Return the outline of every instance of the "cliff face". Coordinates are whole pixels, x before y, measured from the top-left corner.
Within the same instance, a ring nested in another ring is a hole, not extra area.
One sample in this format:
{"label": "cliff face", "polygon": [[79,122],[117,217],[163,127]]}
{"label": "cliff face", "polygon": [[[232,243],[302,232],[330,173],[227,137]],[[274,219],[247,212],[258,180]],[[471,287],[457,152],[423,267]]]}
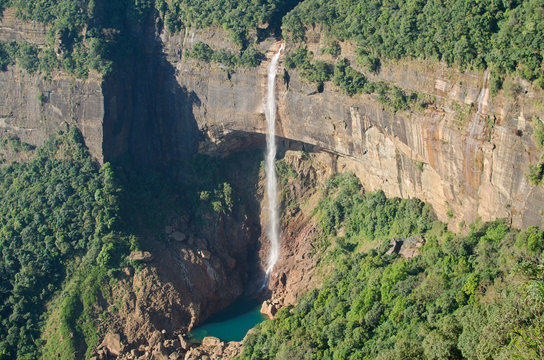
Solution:
{"label": "cliff face", "polygon": [[[543,223],[540,210],[544,205],[544,190],[530,185],[525,176],[529,165],[537,162],[539,154],[531,138],[531,118],[542,116],[542,93],[521,82],[523,92],[516,97],[506,96],[501,92],[495,97],[482,90],[484,79],[483,73],[455,71],[439,64],[419,61],[403,61],[383,64],[378,75],[367,74],[372,81],[384,80],[407,90],[435,97],[435,105],[423,111],[412,110],[395,113],[385,108],[371,95],[344,96],[333,84],[327,83],[321,94],[294,72],[285,77],[278,77],[278,114],[277,133],[282,137],[337,155],[336,171],[354,170],[368,190],[383,189],[388,196],[417,197],[432,204],[439,217],[458,230],[460,221],[471,222],[480,217],[484,220],[507,217],[517,227]],[[3,95],[0,99],[0,130],[16,135],[26,142],[37,145],[64,123],[74,124],[81,130],[92,153],[100,161],[112,159],[127,153],[139,164],[167,167],[169,163],[187,160],[195,151],[223,155],[248,146],[262,145],[266,125],[262,106],[266,82],[266,61],[257,69],[241,69],[230,75],[216,65],[208,65],[182,57],[183,51],[201,40],[215,47],[236,48],[222,30],[188,31],[172,36],[163,32],[158,36],[154,25],[135,30],[134,36],[141,39],[141,45],[123,67],[107,80],[93,74],[84,82],[57,72],[47,78],[25,72],[14,66],[0,74]],[[25,40],[41,47],[45,42],[46,28],[42,25],[19,21],[8,8],[0,22],[0,41]],[[318,31],[314,31],[305,45],[321,59],[333,60],[320,52],[322,42]],[[347,44],[342,44],[342,55],[356,65],[353,49]],[[270,39],[258,45],[270,55],[276,50],[276,44]],[[478,95],[482,92],[480,116],[476,115]]]}
{"label": "cliff face", "polygon": [[[15,66],[9,66],[6,72],[0,72],[0,88],[2,89],[0,99],[0,133],[19,137],[22,141],[35,145],[40,145],[51,135],[66,124],[75,125],[82,133],[90,152],[99,162],[103,161],[102,143],[103,139],[104,100],[102,89],[102,77],[92,73],[87,80],[77,80],[65,74],[57,72],[45,77],[39,74],[31,74]],[[39,24],[21,21],[15,18],[14,10],[7,9],[0,19],[0,41],[19,41],[23,40],[41,47],[46,41],[46,27]]]}
{"label": "cliff face", "polygon": [[[492,98],[484,84],[484,74],[475,72],[459,72],[438,64],[414,61],[383,64],[379,74],[369,76],[373,81],[384,80],[406,89],[433,96],[436,104],[422,111],[410,110],[395,113],[385,108],[371,95],[358,95],[351,97],[341,94],[334,85],[327,83],[323,92],[318,92],[295,73],[290,72],[288,77],[279,77],[278,92],[279,117],[276,132],[283,138],[294,140],[336,155],[336,171],[355,171],[367,190],[383,189],[388,196],[417,197],[432,204],[441,220],[449,221],[451,228],[458,229],[461,221],[471,222],[480,217],[483,221],[507,217],[517,228],[542,223],[541,209],[544,205],[543,188],[531,186],[525,176],[529,165],[535,163],[539,156],[532,139],[531,118],[542,116],[542,93],[521,82],[522,92],[518,97],[506,97],[501,93]],[[207,138],[200,144],[200,151],[219,154],[236,150],[240,145],[240,138],[264,133],[266,125],[262,105],[266,82],[266,61],[258,69],[245,69],[230,75],[214,66],[181,57],[181,48],[189,48],[200,40],[217,47],[224,41],[224,33],[209,31],[188,31],[176,36],[161,35],[167,59],[176,70],[175,77],[180,86],[194,95],[193,115],[198,127]],[[319,53],[320,37],[316,32],[307,44],[319,59],[328,57]],[[277,45],[270,41],[260,44],[270,57],[276,49]],[[354,53],[348,44],[342,44],[342,56],[354,60]],[[480,99],[480,114],[476,114]]]}

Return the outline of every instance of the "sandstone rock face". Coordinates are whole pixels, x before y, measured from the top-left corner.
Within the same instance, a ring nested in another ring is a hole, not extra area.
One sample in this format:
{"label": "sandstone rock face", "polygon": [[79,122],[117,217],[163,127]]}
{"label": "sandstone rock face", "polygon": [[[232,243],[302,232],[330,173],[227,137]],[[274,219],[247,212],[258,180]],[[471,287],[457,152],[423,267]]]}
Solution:
{"label": "sandstone rock face", "polygon": [[[528,166],[538,160],[539,155],[531,138],[531,118],[543,116],[540,103],[543,93],[522,82],[525,93],[516,98],[499,95],[491,98],[488,90],[484,92],[480,119],[476,119],[476,102],[483,86],[483,74],[475,72],[460,73],[439,64],[411,61],[383,65],[380,74],[368,76],[376,81],[384,80],[402,87],[432,96],[436,99],[434,107],[421,111],[413,110],[394,113],[381,105],[373,95],[358,95],[351,97],[341,94],[334,85],[327,83],[323,92],[318,92],[295,73],[290,73],[289,82],[278,77],[279,118],[276,131],[282,138],[299,141],[309,149],[317,149],[334,154],[336,171],[354,171],[368,190],[383,189],[388,196],[417,197],[431,204],[442,221],[450,221],[450,227],[457,230],[461,221],[471,222],[479,217],[485,220],[508,218],[515,227],[542,224],[540,210],[544,205],[544,189],[530,185],[525,176]],[[188,47],[200,40],[214,44],[218,32],[189,30],[176,36],[161,35],[168,61],[173,65],[178,85],[195,97],[192,114],[205,139],[199,145],[199,151],[218,154],[236,150],[245,142],[259,141],[256,135],[264,133],[266,125],[262,106],[266,82],[266,61],[257,69],[240,70],[230,75],[215,66],[180,58],[180,46]],[[274,53],[276,44],[265,42],[260,45],[269,57]],[[322,59],[329,55],[319,55],[319,33],[309,47]],[[348,45],[344,44],[342,56],[354,59],[355,55]],[[451,210],[455,217],[451,220],[447,215]]]}
{"label": "sandstone rock face", "polygon": [[16,10],[12,8],[4,10],[0,19],[0,41],[6,42],[17,41],[25,41],[40,46],[46,44],[46,38],[47,26],[43,24],[32,21],[25,21],[21,20],[16,17]]}
{"label": "sandstone rock face", "polygon": [[[23,141],[33,145],[41,145],[50,135],[63,128],[65,124],[74,125],[80,130],[91,153],[99,162],[103,161],[102,143],[103,136],[104,100],[102,89],[102,80],[101,76],[91,73],[87,80],[78,80],[60,72],[56,72],[46,77],[40,74],[30,74],[16,66],[9,66],[6,72],[0,72],[0,134],[8,134],[19,137]],[[7,41],[24,40],[39,46],[45,44],[46,26],[31,22],[24,22],[15,18],[15,12],[8,8],[0,19],[0,41]]]}
{"label": "sandstone rock face", "polygon": [[275,315],[277,312],[277,305],[275,304],[270,300],[265,300],[262,304],[260,311],[262,314],[267,315],[268,319],[273,319]]}
{"label": "sandstone rock face", "polygon": [[65,124],[75,125],[81,132],[92,156],[100,162],[103,161],[102,145],[103,137],[102,129],[104,112],[102,91],[101,87],[102,79],[98,76],[91,75],[87,80],[77,80],[61,73],[52,74],[49,79],[44,79],[40,74],[30,74],[16,66],[9,66],[7,71],[0,73],[0,87],[2,91],[0,98],[0,133],[19,137],[22,141],[35,145],[40,145],[47,140],[50,135],[63,128]]}
{"label": "sandstone rock face", "polygon": [[[277,133],[286,140],[296,140],[306,150],[326,151],[337,156],[334,170],[355,172],[368,190],[383,189],[388,196],[417,197],[430,203],[442,220],[450,220],[450,228],[457,229],[461,220],[469,223],[480,217],[484,220],[507,218],[517,227],[543,223],[540,210],[544,205],[544,189],[530,185],[525,176],[529,165],[538,161],[539,154],[531,138],[533,117],[542,118],[541,100],[543,93],[522,82],[523,93],[516,98],[485,94],[481,111],[484,120],[475,121],[476,101],[483,85],[483,74],[474,72],[461,73],[439,64],[408,60],[382,64],[380,74],[367,74],[374,81],[384,80],[406,89],[434,97],[436,105],[423,111],[412,110],[395,113],[386,109],[371,95],[345,96],[329,82],[321,94],[292,71],[288,77],[278,77],[279,115]],[[128,153],[144,165],[155,164],[166,166],[169,162],[188,158],[196,151],[222,155],[250,146],[262,146],[266,124],[262,107],[266,81],[266,61],[258,69],[241,69],[231,75],[216,65],[211,66],[183,57],[183,51],[201,40],[217,47],[236,48],[221,29],[191,30],[172,36],[149,27],[137,31],[142,40],[140,62],[105,81],[91,73],[89,80],[76,80],[59,72],[45,79],[13,67],[0,74],[0,85],[5,92],[0,99],[0,131],[19,136],[23,141],[38,145],[65,123],[72,123],[81,130],[92,153],[100,162]],[[25,40],[41,46],[45,43],[46,28],[39,24],[19,21],[9,9],[0,21],[0,40]],[[306,45],[320,58],[330,60],[330,55],[320,54],[321,35],[316,30]],[[356,64],[353,49],[349,44],[342,44],[342,55]],[[258,46],[272,55],[277,44],[267,39]],[[446,215],[451,211],[455,216],[452,220]]]}

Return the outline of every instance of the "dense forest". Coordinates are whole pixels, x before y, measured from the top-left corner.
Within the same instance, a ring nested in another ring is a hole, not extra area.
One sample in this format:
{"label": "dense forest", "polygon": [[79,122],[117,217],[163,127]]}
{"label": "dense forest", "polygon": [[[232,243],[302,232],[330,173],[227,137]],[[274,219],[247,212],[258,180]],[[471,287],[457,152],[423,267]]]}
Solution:
{"label": "dense forest", "polygon": [[304,0],[284,18],[283,27],[285,35],[297,41],[303,41],[307,28],[318,25],[332,38],[339,40],[348,40],[359,46],[359,52],[364,60],[370,58],[372,63],[376,59],[426,58],[438,60],[463,68],[490,68],[494,73],[503,74],[516,73],[544,88],[544,41],[544,2],[540,0],[516,1],[498,1],[486,0],[475,2],[461,0],[431,1],[412,0],[406,1],[357,0],[353,1],[333,0]]}
{"label": "dense forest", "polygon": [[[515,359],[544,358],[544,270],[543,266],[544,232],[537,227],[515,230],[504,220],[463,226],[464,234],[454,234],[434,216],[431,207],[418,200],[387,199],[383,192],[366,193],[353,173],[332,176],[315,211],[320,233],[315,247],[323,268],[331,270],[321,286],[305,295],[296,306],[283,307],[274,320],[262,323],[246,338],[240,359]],[[196,42],[184,56],[233,72],[240,68],[258,67],[266,57],[256,48],[264,38],[283,36],[291,45],[283,60],[287,69],[296,71],[320,93],[328,81],[346,95],[369,94],[392,112],[426,108],[433,99],[382,81],[371,81],[383,61],[405,59],[429,59],[462,69],[491,69],[496,90],[505,76],[519,76],[544,89],[544,0],[443,0],[302,0],[0,0],[0,12],[11,6],[18,18],[48,25],[46,46],[37,46],[24,41],[0,42],[0,72],[15,64],[30,73],[48,74],[57,69],[82,79],[94,71],[107,76],[123,66],[127,59],[138,59],[145,27],[178,34],[188,28],[220,27],[230,34],[238,49],[215,49],[203,42]],[[163,233],[170,213],[183,214],[193,226],[205,227],[220,222],[222,216],[245,216],[239,208],[239,198],[223,174],[237,161],[197,156],[181,170],[172,166],[168,175],[154,170],[135,169],[127,160],[101,166],[92,159],[78,130],[66,127],[37,150],[15,138],[2,138],[0,147],[25,153],[25,163],[0,161],[0,360],[91,358],[102,336],[96,320],[108,304],[110,291],[124,267],[138,270],[140,264],[128,261],[129,252],[146,248],[145,234]],[[316,60],[304,42],[312,29],[324,32],[327,45],[322,51],[332,56],[333,61]],[[388,252],[392,238],[424,242],[417,256],[408,258]],[[527,177],[532,186],[544,183],[544,156],[528,170]],[[544,125],[535,115],[532,128],[537,153],[544,150]],[[340,55],[343,40],[356,46],[358,67]],[[280,174],[289,170],[279,161]]]}
{"label": "dense forest", "polygon": [[[541,264],[544,247],[544,232],[534,226],[520,232],[501,221],[471,225],[468,236],[456,235],[446,230],[445,225],[435,220],[431,210],[418,200],[387,199],[382,192],[364,193],[358,180],[353,174],[336,175],[329,181],[324,198],[319,205],[319,212],[323,243],[321,256],[327,260],[322,266],[334,265],[335,271],[327,277],[321,288],[311,291],[295,306],[282,308],[274,320],[262,323],[244,340],[244,349],[240,359],[473,359],[540,359],[544,354],[542,339],[544,335],[544,275]],[[404,258],[386,252],[392,237],[427,239],[418,257]],[[378,248],[368,251],[359,250],[371,241],[382,243]]]}
{"label": "dense forest", "polygon": [[[183,214],[200,226],[206,226],[207,222],[215,222],[240,210],[235,192],[224,176],[224,168],[232,163],[198,155],[185,171],[184,180],[173,179],[152,169],[136,170],[130,161],[121,159],[113,164],[107,163],[100,168],[91,157],[77,129],[71,128],[61,132],[35,151],[34,157],[30,162],[8,164],[0,169],[0,323],[0,359],[59,359],[90,358],[96,351],[101,329],[98,325],[105,309],[116,300],[111,298],[111,288],[122,276],[121,268],[141,269],[141,264],[126,257],[131,251],[148,250],[147,235],[163,233],[167,220],[172,213]],[[15,151],[33,151],[31,147],[15,138],[5,138],[0,145]]]}
{"label": "dense forest", "polygon": [[249,32],[256,32],[258,41],[278,33],[282,26],[285,37],[298,41],[304,40],[306,30],[318,24],[331,39],[350,41],[358,46],[359,61],[371,70],[377,70],[381,59],[422,58],[433,59],[462,68],[490,68],[493,73],[501,76],[514,73],[544,88],[543,62],[544,54],[544,5],[541,0],[515,1],[496,1],[486,0],[475,3],[459,0],[437,1],[388,1],[295,0],[237,1],[195,0],[147,0],[81,1],[65,0],[59,1],[1,0],[0,9],[14,6],[19,17],[48,24],[48,46],[43,49],[33,48],[27,44],[0,44],[0,69],[17,60],[26,70],[47,72],[58,67],[78,77],[85,77],[91,69],[107,75],[119,61],[131,54],[135,43],[134,35],[150,14],[160,17],[168,31],[174,33],[190,27],[221,27],[229,32],[235,42],[243,49],[248,46]]}
{"label": "dense forest", "polygon": [[[0,169],[0,247],[1,251],[0,264],[0,359],[29,359],[38,357],[42,345],[40,337],[46,314],[46,304],[55,296],[61,295],[62,312],[58,344],[52,344],[51,356],[62,351],[73,356],[75,352],[74,343],[78,337],[84,338],[90,346],[96,345],[97,337],[92,318],[95,299],[101,287],[106,285],[112,269],[118,268],[123,254],[136,245],[133,240],[118,231],[118,190],[110,165],[99,168],[89,155],[77,130],[72,129],[53,138],[37,151],[36,157],[28,163],[13,163]],[[60,295],[64,281],[70,281],[71,285]]]}
{"label": "dense forest", "polygon": [[[272,32],[281,26],[282,17],[301,0],[243,0],[239,1],[231,0],[222,1],[212,0],[156,0],[156,7],[163,18],[167,29],[173,33],[189,27],[203,28],[211,26],[217,26],[229,31],[236,44],[243,46],[247,41],[249,31],[254,31],[259,28],[267,28]],[[264,35],[272,35],[269,31]]]}

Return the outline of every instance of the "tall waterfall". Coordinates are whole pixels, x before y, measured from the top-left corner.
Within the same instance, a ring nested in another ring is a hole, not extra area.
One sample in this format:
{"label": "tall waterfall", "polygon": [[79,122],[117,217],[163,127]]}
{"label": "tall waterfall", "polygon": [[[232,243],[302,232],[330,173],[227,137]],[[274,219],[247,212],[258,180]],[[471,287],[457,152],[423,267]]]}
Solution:
{"label": "tall waterfall", "polygon": [[265,114],[267,122],[267,134],[266,138],[267,148],[265,160],[266,174],[266,191],[268,202],[268,222],[267,233],[270,243],[270,248],[266,273],[267,280],[268,279],[278,259],[280,250],[279,227],[279,213],[277,201],[277,181],[275,167],[276,148],[275,135],[276,106],[275,95],[275,82],[280,54],[283,48],[282,43],[279,50],[273,57],[268,67],[267,87],[267,91],[264,103],[265,107]]}

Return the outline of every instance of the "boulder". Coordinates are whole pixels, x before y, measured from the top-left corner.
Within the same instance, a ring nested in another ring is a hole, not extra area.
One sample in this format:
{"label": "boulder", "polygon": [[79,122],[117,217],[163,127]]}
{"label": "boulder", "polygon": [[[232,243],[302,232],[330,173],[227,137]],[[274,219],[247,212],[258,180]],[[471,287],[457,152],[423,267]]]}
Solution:
{"label": "boulder", "polygon": [[119,334],[109,333],[107,333],[102,342],[99,346],[98,349],[106,349],[108,353],[112,355],[117,356],[121,353],[122,347],[120,336]]}
{"label": "boulder", "polygon": [[199,250],[198,253],[200,257],[207,260],[211,259],[211,253],[207,250]]}
{"label": "boulder", "polygon": [[223,345],[223,343],[219,338],[210,336],[206,336],[202,341],[202,346],[219,346]]}
{"label": "boulder", "polygon": [[267,300],[263,302],[260,312],[263,314],[268,315],[266,316],[270,319],[274,319],[273,318],[277,312],[277,306],[270,301],[271,300]]}
{"label": "boulder", "polygon": [[187,236],[179,231],[176,231],[172,233],[171,236],[175,241],[182,242],[186,240]]}
{"label": "boulder", "polygon": [[144,262],[152,260],[153,257],[152,256],[150,252],[144,251],[132,251],[129,256],[129,260],[134,261],[144,261]]}
{"label": "boulder", "polygon": [[153,332],[149,338],[148,343],[148,345],[152,348],[160,344],[164,341],[164,334],[161,333],[161,332],[157,330]]}
{"label": "boulder", "polygon": [[182,335],[179,335],[180,346],[183,350],[187,350],[189,348],[189,344]]}

